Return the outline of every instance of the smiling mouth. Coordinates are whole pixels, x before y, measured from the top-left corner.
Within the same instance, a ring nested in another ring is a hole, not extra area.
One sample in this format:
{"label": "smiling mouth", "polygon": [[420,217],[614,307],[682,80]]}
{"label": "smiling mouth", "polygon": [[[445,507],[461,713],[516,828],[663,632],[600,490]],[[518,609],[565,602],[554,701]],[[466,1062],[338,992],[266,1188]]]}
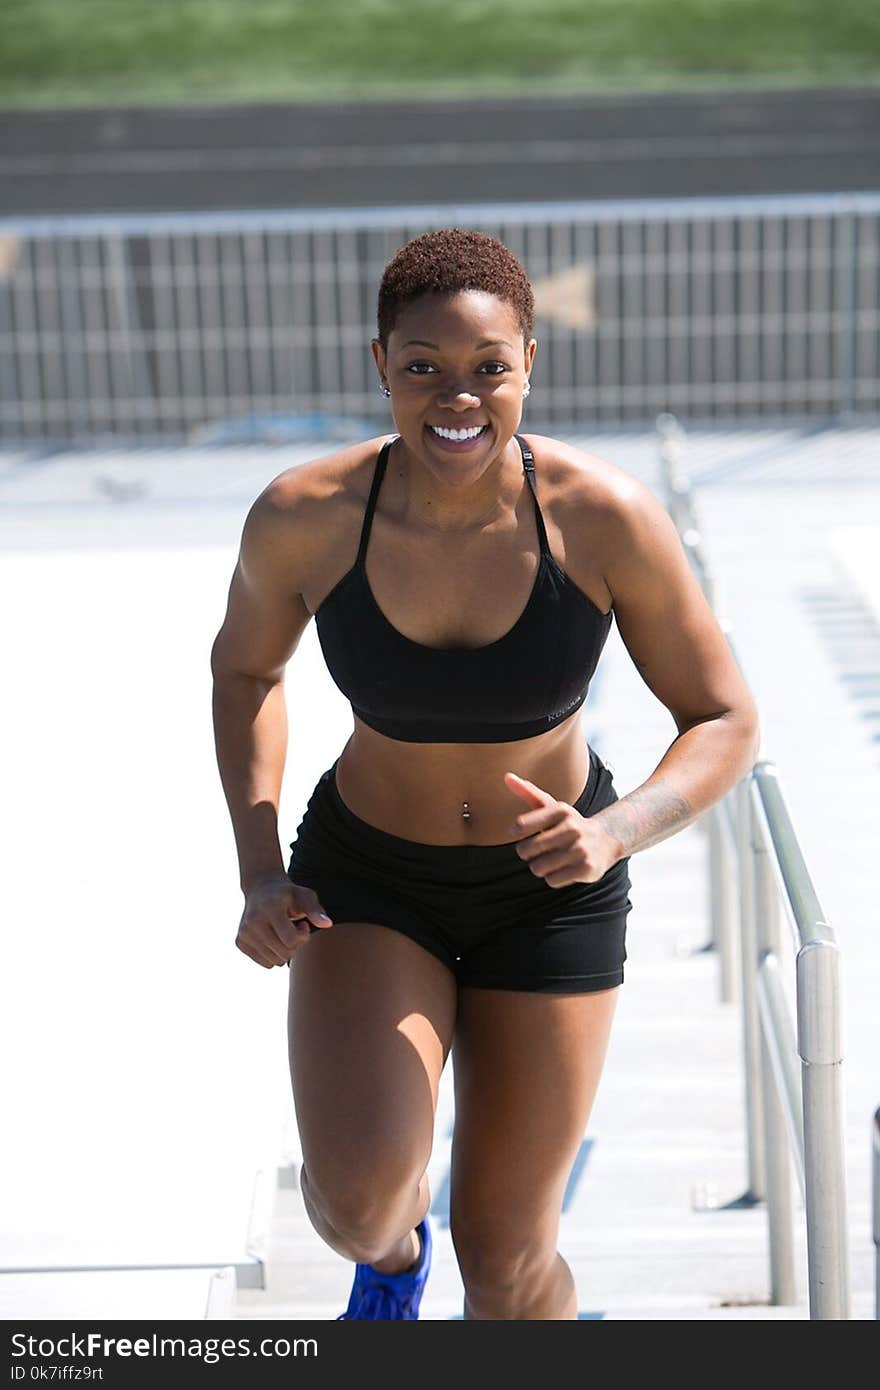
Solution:
{"label": "smiling mouth", "polygon": [[427,426],[432,434],[445,441],[458,443],[476,440],[490,427],[486,424],[480,426],[457,428],[440,427],[433,425]]}

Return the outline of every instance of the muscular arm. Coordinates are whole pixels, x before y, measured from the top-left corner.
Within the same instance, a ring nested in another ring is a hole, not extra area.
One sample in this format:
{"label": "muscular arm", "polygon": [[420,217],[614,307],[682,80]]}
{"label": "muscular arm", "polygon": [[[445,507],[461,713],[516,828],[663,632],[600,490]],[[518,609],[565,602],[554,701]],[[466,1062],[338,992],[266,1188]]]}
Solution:
{"label": "muscular arm", "polygon": [[726,639],[694,575],[671,518],[652,491],[633,478],[620,484],[608,519],[605,579],[611,591],[619,633],[643,680],[672,715],[679,733],[647,781],[593,817],[619,843],[621,858],[656,844],[695,820],[747,774],[758,754],[760,735],[758,711]]}
{"label": "muscular arm", "polygon": [[212,646],[213,699],[212,704],[216,754],[221,780],[233,826],[239,862],[241,887],[245,894],[263,874],[285,871],[278,835],[278,811],[287,747],[287,718],[284,687],[284,669],[311,617],[295,585],[289,494],[276,480],[253,503],[243,527],[240,552],[230,586],[226,616]]}

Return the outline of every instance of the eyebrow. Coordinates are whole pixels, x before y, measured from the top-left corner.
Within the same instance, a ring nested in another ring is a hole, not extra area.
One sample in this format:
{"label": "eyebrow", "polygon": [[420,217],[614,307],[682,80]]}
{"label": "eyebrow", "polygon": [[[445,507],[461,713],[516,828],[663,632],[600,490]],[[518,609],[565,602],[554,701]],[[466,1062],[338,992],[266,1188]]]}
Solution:
{"label": "eyebrow", "polygon": [[[511,348],[511,345],[504,340],[484,340],[477,344],[475,350],[479,351],[490,347],[503,346]],[[412,345],[418,345],[427,347],[436,351],[440,350],[438,346],[424,340],[410,340],[402,346],[405,347]]]}

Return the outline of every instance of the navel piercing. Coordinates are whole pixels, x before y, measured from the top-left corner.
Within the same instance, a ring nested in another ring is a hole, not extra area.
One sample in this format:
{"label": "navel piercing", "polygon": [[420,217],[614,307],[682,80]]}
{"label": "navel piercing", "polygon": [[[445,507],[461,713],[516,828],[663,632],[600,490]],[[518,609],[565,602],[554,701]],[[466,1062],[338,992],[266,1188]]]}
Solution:
{"label": "navel piercing", "polygon": [[472,817],[470,817],[469,803],[465,801],[463,804],[462,815],[463,819],[468,820]]}

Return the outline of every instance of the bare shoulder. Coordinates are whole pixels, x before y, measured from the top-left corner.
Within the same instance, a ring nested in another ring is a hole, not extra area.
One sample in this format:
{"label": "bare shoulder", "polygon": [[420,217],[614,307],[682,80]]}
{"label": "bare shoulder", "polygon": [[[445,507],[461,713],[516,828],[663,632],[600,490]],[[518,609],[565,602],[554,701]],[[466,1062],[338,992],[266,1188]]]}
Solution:
{"label": "bare shoulder", "polygon": [[369,463],[374,462],[379,449],[389,436],[381,436],[296,463],[274,477],[261,492],[253,505],[258,506],[267,518],[285,518],[290,524],[307,526],[317,520],[328,521],[327,513],[350,500],[356,502],[365,500],[364,484],[368,493],[370,476]]}
{"label": "bare shoulder", "polygon": [[641,490],[647,491],[637,478],[615,463],[565,441],[547,436],[531,434],[522,436],[533,449],[538,476],[544,480],[553,505],[575,511],[586,508],[589,514],[601,517],[631,504]]}
{"label": "bare shoulder", "polygon": [[325,570],[334,563],[334,550],[356,526],[357,507],[363,508],[362,496],[369,487],[370,465],[380,441],[371,440],[288,468],[271,480],[251,505],[244,522],[239,553],[229,590],[226,614],[211,651],[214,672],[228,671],[279,681],[314,611],[312,595]]}
{"label": "bare shoulder", "polygon": [[627,517],[638,511],[642,497],[647,497],[649,507],[653,495],[638,479],[616,464],[569,443],[547,436],[527,434],[522,436],[533,450],[538,490],[551,549],[571,578],[606,613],[613,604],[614,596],[609,577],[613,556],[620,546],[622,533],[627,527]]}
{"label": "bare shoulder", "polygon": [[388,436],[380,436],[292,465],[270,481],[252,504],[249,521],[252,517],[264,539],[278,538],[297,575],[307,576],[321,557],[343,543],[356,519],[362,516],[369,492],[376,456]]}
{"label": "bare shoulder", "polygon": [[538,475],[543,474],[551,508],[562,523],[589,530],[591,544],[613,561],[622,562],[632,546],[637,548],[658,531],[668,539],[676,530],[664,502],[649,486],[617,464],[563,441],[535,435],[524,436],[533,447]]}

